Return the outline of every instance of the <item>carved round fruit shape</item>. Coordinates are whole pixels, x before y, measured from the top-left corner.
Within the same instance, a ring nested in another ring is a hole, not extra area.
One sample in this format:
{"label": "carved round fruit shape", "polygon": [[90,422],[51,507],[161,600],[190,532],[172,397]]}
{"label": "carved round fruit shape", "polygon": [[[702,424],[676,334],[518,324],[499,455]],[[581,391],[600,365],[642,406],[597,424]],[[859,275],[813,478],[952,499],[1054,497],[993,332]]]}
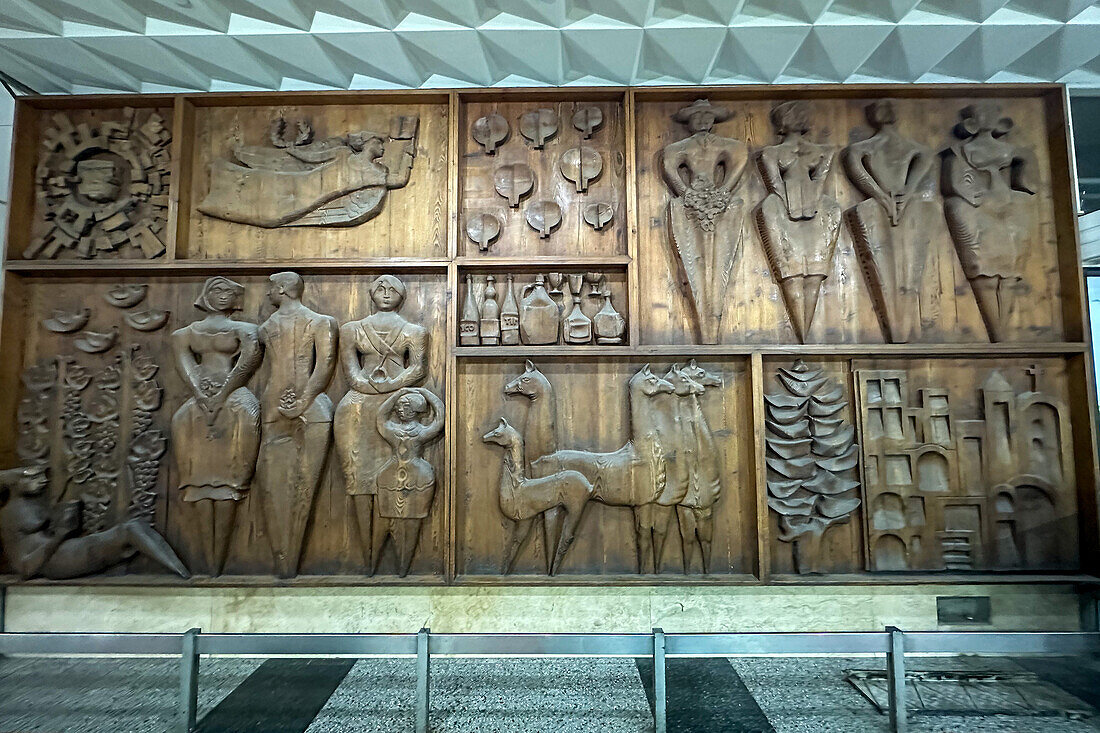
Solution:
{"label": "carved round fruit shape", "polygon": [[487,154],[491,155],[495,154],[497,147],[507,139],[510,130],[510,126],[505,118],[498,114],[490,114],[476,120],[472,125],[471,134],[476,143],[482,146]]}
{"label": "carved round fruit shape", "polygon": [[541,149],[547,141],[553,138],[558,133],[558,116],[553,109],[541,108],[524,114],[520,117],[519,128],[522,135],[537,149]]}
{"label": "carved round fruit shape", "polygon": [[491,243],[500,235],[501,227],[499,219],[492,214],[483,212],[471,216],[466,222],[466,232],[469,238],[478,245],[479,252],[487,252]]}
{"label": "carved round fruit shape", "polygon": [[525,216],[528,223],[539,232],[541,238],[548,238],[552,230],[561,223],[562,217],[561,210],[557,203],[553,201],[545,200],[532,203],[526,208]]}
{"label": "carved round fruit shape", "polygon": [[602,156],[595,149],[582,146],[567,151],[563,154],[560,163],[560,170],[565,178],[575,183],[577,192],[586,192],[590,183],[599,177],[603,168]]}
{"label": "carved round fruit shape", "polygon": [[612,220],[614,212],[613,208],[610,204],[603,202],[597,202],[585,206],[583,210],[583,217],[584,221],[597,231],[602,231],[607,224]]}
{"label": "carved round fruit shape", "polygon": [[535,180],[534,174],[530,167],[522,163],[514,163],[500,166],[494,172],[494,186],[496,191],[508,200],[511,208],[518,208],[520,199],[533,189]]}
{"label": "carved round fruit shape", "polygon": [[603,120],[603,113],[600,107],[594,106],[587,106],[581,108],[575,112],[572,118],[572,123],[575,129],[581,132],[584,139],[590,138],[594,132],[602,126]]}

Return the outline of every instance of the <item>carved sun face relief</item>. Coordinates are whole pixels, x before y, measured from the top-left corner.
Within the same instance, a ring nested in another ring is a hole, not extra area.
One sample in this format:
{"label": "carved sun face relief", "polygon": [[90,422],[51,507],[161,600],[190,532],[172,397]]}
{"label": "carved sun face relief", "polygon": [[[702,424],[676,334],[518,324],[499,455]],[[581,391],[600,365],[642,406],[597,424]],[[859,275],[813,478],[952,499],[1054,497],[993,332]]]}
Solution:
{"label": "carved sun face relief", "polygon": [[170,172],[169,147],[171,136],[159,114],[151,112],[140,117],[135,110],[128,108],[121,112],[122,119],[75,126],[66,114],[60,113],[54,116],[55,127],[44,134],[42,155],[38,170],[38,187],[44,202],[39,214],[39,236],[35,237],[23,254],[26,259],[58,257],[64,250],[74,250],[79,257],[90,258],[103,254],[117,253],[124,257],[159,257],[165,252],[168,188]]}

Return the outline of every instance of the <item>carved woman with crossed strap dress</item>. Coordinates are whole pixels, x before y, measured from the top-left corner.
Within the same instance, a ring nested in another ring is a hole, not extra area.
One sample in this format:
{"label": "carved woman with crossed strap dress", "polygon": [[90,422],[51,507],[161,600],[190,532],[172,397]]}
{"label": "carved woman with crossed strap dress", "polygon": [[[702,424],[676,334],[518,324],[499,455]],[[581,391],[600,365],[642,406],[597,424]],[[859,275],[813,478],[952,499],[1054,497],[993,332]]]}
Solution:
{"label": "carved woman with crossed strap dress", "polygon": [[346,323],[340,328],[339,341],[340,361],[350,389],[336,408],[334,423],[334,438],[348,493],[353,497],[364,561],[370,573],[377,564],[377,558],[372,558],[372,523],[379,471],[394,453],[377,429],[377,420],[383,404],[391,393],[418,385],[425,378],[427,371],[428,332],[424,327],[410,322],[397,312],[405,300],[406,288],[402,281],[391,275],[381,275],[371,285],[369,291],[376,311],[363,319]]}

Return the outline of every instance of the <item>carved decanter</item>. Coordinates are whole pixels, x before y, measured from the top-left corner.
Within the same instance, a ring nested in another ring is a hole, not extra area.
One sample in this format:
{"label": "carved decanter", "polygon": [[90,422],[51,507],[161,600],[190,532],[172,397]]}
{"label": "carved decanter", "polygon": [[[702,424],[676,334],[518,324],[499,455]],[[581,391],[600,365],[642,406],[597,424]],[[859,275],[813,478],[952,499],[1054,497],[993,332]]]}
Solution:
{"label": "carved decanter", "polygon": [[568,344],[589,344],[592,340],[592,321],[583,311],[581,307],[581,291],[583,275],[568,275],[570,290],[573,302],[572,310],[563,322],[564,341]]}
{"label": "carved decanter", "polygon": [[592,322],[597,344],[610,345],[622,343],[625,329],[625,319],[613,306],[611,302],[611,290],[605,278],[600,278],[599,289],[589,294],[592,298],[603,298],[602,308],[593,316]]}

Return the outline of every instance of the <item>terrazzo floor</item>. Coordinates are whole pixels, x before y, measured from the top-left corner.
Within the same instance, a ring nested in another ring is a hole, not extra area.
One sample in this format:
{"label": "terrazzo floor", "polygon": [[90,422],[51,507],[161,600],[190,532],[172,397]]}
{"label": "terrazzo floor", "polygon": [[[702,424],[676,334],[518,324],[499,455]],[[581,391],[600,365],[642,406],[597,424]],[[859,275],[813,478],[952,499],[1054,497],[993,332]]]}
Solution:
{"label": "terrazzo floor", "polygon": [[[435,733],[634,733],[652,730],[650,660],[575,658],[571,659],[432,659],[431,730]],[[200,675],[200,733],[393,733],[413,730],[414,662],[410,659],[212,659],[203,659]],[[888,720],[843,679],[844,669],[881,667],[881,660],[826,658],[739,658],[731,659],[669,659],[667,672],[669,733],[886,733]],[[179,684],[176,659],[0,658],[0,733],[140,733],[168,731],[172,725]],[[1095,706],[1100,706],[1100,659],[998,659],[964,658],[910,659],[910,669],[1032,671]],[[1096,733],[1100,721],[1016,716],[920,716],[910,718],[911,733]]]}

